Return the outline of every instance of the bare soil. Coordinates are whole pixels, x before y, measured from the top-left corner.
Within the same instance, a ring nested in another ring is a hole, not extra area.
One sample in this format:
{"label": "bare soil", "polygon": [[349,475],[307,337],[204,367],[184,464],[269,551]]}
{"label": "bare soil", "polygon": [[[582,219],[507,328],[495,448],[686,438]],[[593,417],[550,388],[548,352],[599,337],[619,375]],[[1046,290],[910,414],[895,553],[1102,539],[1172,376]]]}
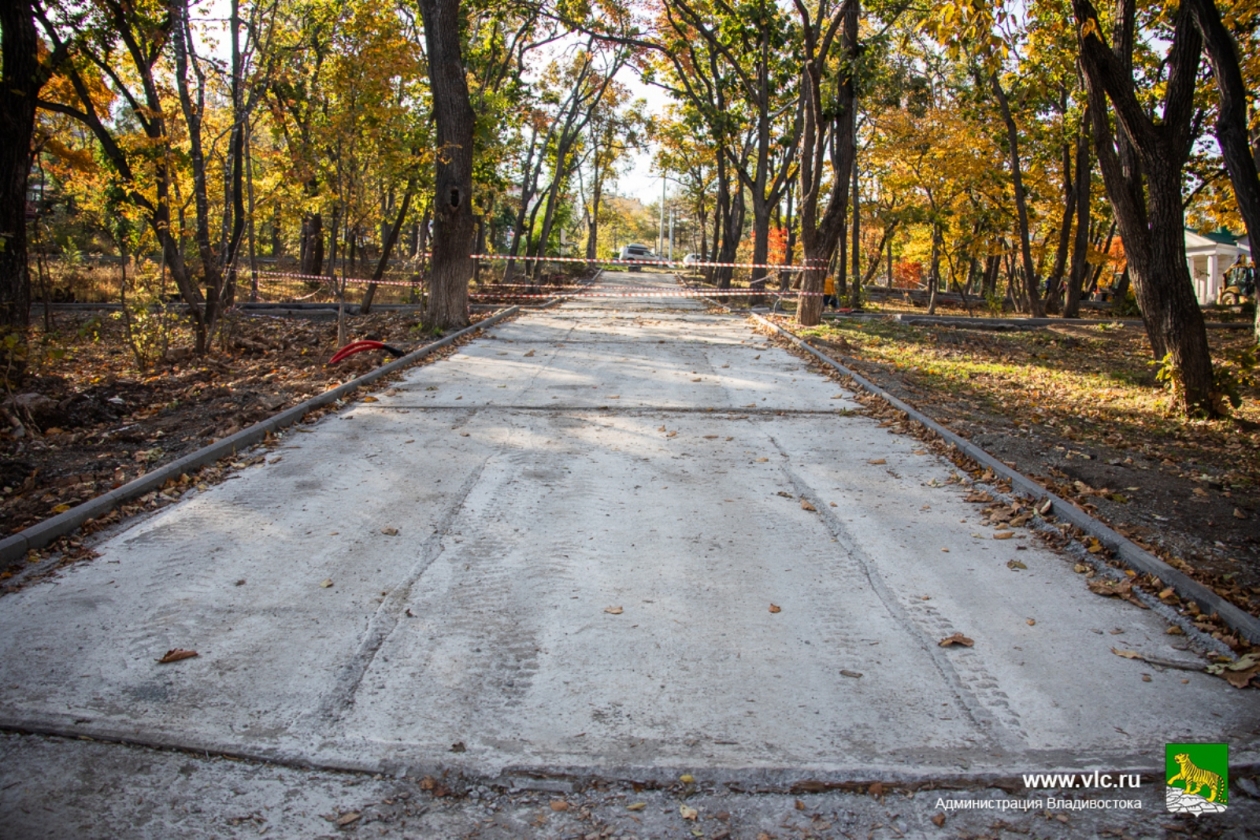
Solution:
{"label": "bare soil", "polygon": [[[338,347],[336,320],[234,316],[225,333],[227,347],[216,347],[214,354],[197,359],[186,349],[187,331],[177,331],[175,346],[163,362],[148,370],[139,370],[125,340],[122,324],[107,312],[57,312],[54,331],[35,330],[28,374],[3,402],[7,422],[0,434],[0,534],[11,534],[102,493],[376,367],[388,358],[383,350],[359,353],[331,367],[326,364]],[[418,333],[418,315],[410,312],[384,312],[350,319],[351,338],[372,338],[406,351],[431,340]],[[2,569],[0,578],[10,577],[15,569]]]}

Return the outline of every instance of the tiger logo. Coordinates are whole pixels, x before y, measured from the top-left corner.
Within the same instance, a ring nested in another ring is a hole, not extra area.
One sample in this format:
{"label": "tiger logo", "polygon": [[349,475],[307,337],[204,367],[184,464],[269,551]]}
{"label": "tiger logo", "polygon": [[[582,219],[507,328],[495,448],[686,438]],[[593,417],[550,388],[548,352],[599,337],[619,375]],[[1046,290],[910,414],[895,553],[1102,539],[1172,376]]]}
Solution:
{"label": "tiger logo", "polygon": [[1200,795],[1199,791],[1206,787],[1210,789],[1210,794],[1207,798],[1207,802],[1215,802],[1222,789],[1221,778],[1219,774],[1199,768],[1191,760],[1188,753],[1178,753],[1173,757],[1180,769],[1175,775],[1167,780],[1167,785],[1171,787],[1178,781],[1183,781],[1185,785],[1185,792],[1189,795]]}

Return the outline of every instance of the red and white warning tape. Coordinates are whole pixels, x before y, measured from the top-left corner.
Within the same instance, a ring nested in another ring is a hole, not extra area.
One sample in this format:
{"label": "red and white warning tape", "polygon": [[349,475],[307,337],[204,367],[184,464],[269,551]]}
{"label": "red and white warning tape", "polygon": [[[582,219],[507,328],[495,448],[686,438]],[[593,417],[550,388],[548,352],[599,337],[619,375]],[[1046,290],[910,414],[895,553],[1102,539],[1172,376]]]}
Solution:
{"label": "red and white warning tape", "polygon": [[[562,295],[567,299],[612,298],[695,298],[749,296],[753,295],[783,297],[822,296],[822,293],[796,291],[782,292],[776,290],[722,289],[698,290],[623,292],[602,291],[596,290],[576,294]],[[555,294],[511,293],[497,294],[490,292],[470,293],[470,298],[553,298]]]}

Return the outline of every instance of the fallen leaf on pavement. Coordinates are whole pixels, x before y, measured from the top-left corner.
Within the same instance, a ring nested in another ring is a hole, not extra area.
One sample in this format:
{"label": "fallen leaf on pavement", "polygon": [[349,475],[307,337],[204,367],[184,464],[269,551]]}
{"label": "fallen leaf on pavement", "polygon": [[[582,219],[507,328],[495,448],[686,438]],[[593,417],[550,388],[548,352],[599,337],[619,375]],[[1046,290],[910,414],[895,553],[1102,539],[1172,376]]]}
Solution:
{"label": "fallen leaf on pavement", "polygon": [[1035,619],[1030,618],[1025,622],[1030,626],[1035,626],[1036,622]]}
{"label": "fallen leaf on pavement", "polygon": [[781,612],[781,607],[772,603],[771,603],[769,607],[769,613],[777,613]]}
{"label": "fallen leaf on pavement", "polygon": [[1088,582],[1088,587],[1090,591],[1105,597],[1118,597],[1144,609],[1148,609],[1146,605],[1141,602],[1132,591],[1132,580],[1127,579],[1118,581],[1105,579],[1096,579]]}
{"label": "fallen leaf on pavement", "polygon": [[959,632],[955,633],[939,641],[938,645],[942,647],[947,647],[957,645],[968,647],[974,646],[974,640],[970,639]]}
{"label": "fallen leaf on pavement", "polygon": [[392,536],[396,535],[399,533],[397,528],[393,527],[387,527],[381,529],[381,533],[385,535]]}
{"label": "fallen leaf on pavement", "polygon": [[53,507],[50,511],[54,514],[58,514],[63,513],[70,510],[71,506],[66,503],[62,503]]}
{"label": "fallen leaf on pavement", "polygon": [[1014,535],[1014,531],[1002,531],[1000,532],[996,532],[992,535],[992,539],[997,540],[1004,540],[1012,538]]}
{"label": "fallen leaf on pavement", "polygon": [[931,818],[931,822],[938,827],[942,827],[945,823],[946,819],[946,815],[942,812],[937,814]]}
{"label": "fallen leaf on pavement", "polygon": [[1007,567],[1013,570],[1027,570],[1027,565],[1021,561],[1013,559],[1007,561]]}
{"label": "fallen leaf on pavement", "polygon": [[321,588],[329,588],[334,585],[332,579],[327,578],[319,583]]}
{"label": "fallen leaf on pavement", "polygon": [[853,678],[860,678],[864,675],[862,673],[846,669],[842,669],[839,673],[843,676]]}
{"label": "fallen leaf on pavement", "polygon": [[800,499],[800,505],[802,509],[807,511],[816,512],[815,506],[805,499]]}
{"label": "fallen leaf on pavement", "polygon": [[646,802],[637,802],[626,806],[626,810],[631,811],[640,811],[646,809]]}
{"label": "fallen leaf on pavement", "polygon": [[678,434],[677,431],[671,431],[666,434],[667,439],[668,438],[672,438],[676,436]]}
{"label": "fallen leaf on pavement", "polygon": [[570,806],[568,802],[564,800],[552,800],[550,803],[550,808],[554,811],[558,812],[567,811]]}
{"label": "fallen leaf on pavement", "polygon": [[524,357],[533,357],[535,354],[535,350],[530,350],[524,354]]}
{"label": "fallen leaf on pavement", "polygon": [[1231,663],[1216,663],[1208,666],[1206,670],[1210,673],[1223,677],[1235,687],[1241,689],[1246,688],[1255,677],[1260,677],[1260,655],[1253,652],[1244,655]]}
{"label": "fallen leaf on pavement", "polygon": [[1238,519],[1243,520],[1247,519],[1247,515],[1240,510],[1239,508],[1235,508],[1233,512],[1234,518]]}
{"label": "fallen leaf on pavement", "polygon": [[694,821],[698,819],[698,813],[697,809],[688,806],[684,804],[685,805],[680,805],[680,813],[683,819]]}
{"label": "fallen leaf on pavement", "polygon": [[160,664],[167,664],[195,657],[199,655],[196,651],[176,648],[167,651],[161,658],[156,661]]}
{"label": "fallen leaf on pavement", "polygon": [[1111,648],[1112,653],[1123,658],[1130,659],[1142,659],[1142,655],[1135,650]]}
{"label": "fallen leaf on pavement", "polygon": [[695,781],[694,777],[690,774],[682,774],[679,778],[680,781],[685,784],[691,784]]}
{"label": "fallen leaf on pavement", "polygon": [[883,465],[887,464],[886,459],[881,458],[875,459],[868,460],[868,464],[873,465]]}
{"label": "fallen leaf on pavement", "polygon": [[351,812],[342,816],[336,820],[336,825],[343,827],[350,825],[362,818],[360,812]]}
{"label": "fallen leaf on pavement", "polygon": [[360,402],[369,403],[374,403],[379,401],[377,397],[369,395],[362,398]]}
{"label": "fallen leaf on pavement", "polygon": [[616,615],[621,615],[624,611],[621,606],[611,606],[605,608],[604,612],[609,614]]}

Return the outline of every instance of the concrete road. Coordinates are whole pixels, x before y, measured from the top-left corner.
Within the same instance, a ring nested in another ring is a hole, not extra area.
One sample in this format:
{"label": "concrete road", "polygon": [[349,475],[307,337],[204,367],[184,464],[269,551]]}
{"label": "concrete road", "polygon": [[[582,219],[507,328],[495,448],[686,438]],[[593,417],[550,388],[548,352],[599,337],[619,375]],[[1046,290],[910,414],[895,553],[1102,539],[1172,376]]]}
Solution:
{"label": "concrete road", "polygon": [[[97,560],[0,600],[0,725],[10,730],[50,732],[391,776],[455,773],[506,789],[538,778],[672,780],[686,772],[712,782],[785,786],[798,780],[939,782],[1064,769],[1162,768],[1166,741],[1228,741],[1236,764],[1257,760],[1260,693],[1236,691],[1217,678],[1118,657],[1113,648],[1194,664],[1199,657],[1154,613],[1088,593],[1071,562],[1028,536],[994,541],[946,463],[863,415],[852,396],[752,330],[744,319],[707,312],[697,301],[626,296],[578,300],[501,325],[443,362],[412,370],[395,389],[288,435],[267,462],[108,537]],[[0,799],[30,795],[37,750],[10,739],[0,746]],[[646,274],[604,274],[601,290],[675,289],[669,277]],[[198,657],[163,666],[155,661],[170,648],[195,649]],[[975,640],[972,648],[938,646],[955,631]]]}

